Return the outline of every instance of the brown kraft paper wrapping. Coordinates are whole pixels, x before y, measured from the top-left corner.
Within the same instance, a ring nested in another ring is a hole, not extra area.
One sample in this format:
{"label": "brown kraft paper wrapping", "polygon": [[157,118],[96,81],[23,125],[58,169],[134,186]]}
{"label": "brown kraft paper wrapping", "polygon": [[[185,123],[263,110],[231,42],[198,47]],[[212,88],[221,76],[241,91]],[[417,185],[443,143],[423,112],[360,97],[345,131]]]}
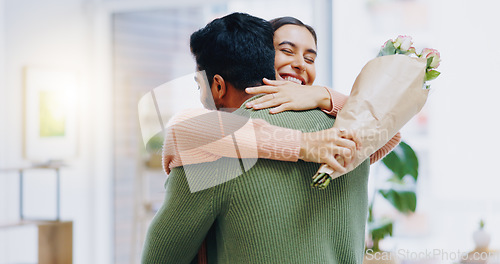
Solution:
{"label": "brown kraft paper wrapping", "polygon": [[[346,168],[349,173],[377,150],[383,146],[413,117],[421,110],[427,100],[429,89],[423,89],[426,65],[426,59],[411,57],[404,55],[391,55],[374,58],[365,65],[356,79],[347,102],[338,114],[334,128],[355,130],[361,143],[361,149],[357,151],[353,161]],[[333,180],[343,174],[335,171],[324,163],[317,173],[328,173]]]}

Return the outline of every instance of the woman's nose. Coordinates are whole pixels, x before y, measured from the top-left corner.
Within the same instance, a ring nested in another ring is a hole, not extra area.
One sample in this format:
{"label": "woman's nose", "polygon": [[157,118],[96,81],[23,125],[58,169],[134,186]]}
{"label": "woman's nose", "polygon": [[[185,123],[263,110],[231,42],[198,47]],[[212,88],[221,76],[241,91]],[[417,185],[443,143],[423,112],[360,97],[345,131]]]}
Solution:
{"label": "woman's nose", "polygon": [[295,58],[292,64],[292,67],[295,69],[299,70],[301,72],[305,71],[306,67],[305,66],[305,62],[303,58]]}

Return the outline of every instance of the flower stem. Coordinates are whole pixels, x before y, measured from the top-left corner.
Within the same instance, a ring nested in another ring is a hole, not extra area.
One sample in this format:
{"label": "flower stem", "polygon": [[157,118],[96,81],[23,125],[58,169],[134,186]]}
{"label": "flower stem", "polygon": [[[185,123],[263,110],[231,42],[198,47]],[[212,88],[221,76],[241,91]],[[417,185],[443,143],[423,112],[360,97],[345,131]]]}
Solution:
{"label": "flower stem", "polygon": [[380,240],[378,239],[373,239],[373,244],[372,248],[374,252],[378,252],[380,251],[379,244]]}
{"label": "flower stem", "polygon": [[311,183],[311,187],[313,188],[317,188],[321,190],[326,188],[328,186],[332,179],[331,178],[327,173],[320,173],[313,176],[313,182]]}

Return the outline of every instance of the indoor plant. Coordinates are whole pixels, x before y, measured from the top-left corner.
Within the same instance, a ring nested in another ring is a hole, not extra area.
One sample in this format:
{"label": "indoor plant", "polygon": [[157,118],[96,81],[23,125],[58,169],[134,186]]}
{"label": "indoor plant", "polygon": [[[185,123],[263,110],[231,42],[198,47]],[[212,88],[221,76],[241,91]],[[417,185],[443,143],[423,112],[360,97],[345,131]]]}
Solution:
{"label": "indoor plant", "polygon": [[371,201],[369,206],[368,227],[368,233],[369,237],[366,249],[371,252],[380,252],[379,243],[382,239],[388,236],[392,236],[393,228],[393,219],[387,218],[376,218],[373,213],[376,196],[380,196],[386,199],[395,209],[404,214],[409,214],[415,211],[417,203],[415,188],[418,177],[418,159],[413,149],[403,141],[382,160],[384,165],[393,173],[384,183],[383,188],[377,188],[374,192],[374,196]]}

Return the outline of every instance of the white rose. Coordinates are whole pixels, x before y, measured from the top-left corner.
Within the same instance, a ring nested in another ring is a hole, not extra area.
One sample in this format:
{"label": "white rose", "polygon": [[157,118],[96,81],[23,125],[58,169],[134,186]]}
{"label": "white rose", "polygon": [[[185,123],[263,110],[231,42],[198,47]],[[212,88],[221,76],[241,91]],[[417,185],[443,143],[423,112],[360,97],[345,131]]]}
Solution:
{"label": "white rose", "polygon": [[413,44],[411,36],[407,36],[399,35],[396,39],[394,43],[394,47],[406,52],[407,51],[410,49]]}
{"label": "white rose", "polygon": [[432,61],[429,66],[431,68],[437,68],[440,64],[441,59],[440,58],[440,54],[437,50],[428,48],[424,48],[420,56],[429,59],[427,58],[432,58]]}

